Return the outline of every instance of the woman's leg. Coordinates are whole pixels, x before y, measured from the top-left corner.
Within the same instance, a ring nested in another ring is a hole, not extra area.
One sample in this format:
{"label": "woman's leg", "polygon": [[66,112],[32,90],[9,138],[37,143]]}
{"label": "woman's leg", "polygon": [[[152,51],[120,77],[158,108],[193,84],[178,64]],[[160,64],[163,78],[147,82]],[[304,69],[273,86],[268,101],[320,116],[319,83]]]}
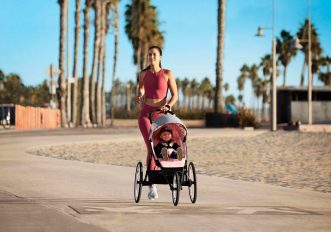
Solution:
{"label": "woman's leg", "polygon": [[[139,128],[144,139],[147,150],[146,162],[146,166],[148,166],[149,161],[151,158],[151,147],[149,139],[149,134],[151,125],[149,119],[149,114],[154,110],[158,108],[156,107],[145,105],[144,105],[139,116],[138,121]],[[156,162],[152,159],[150,167],[150,170],[154,170],[156,166],[155,163]]]}
{"label": "woman's leg", "polygon": [[[151,125],[149,119],[149,115],[152,111],[156,109],[156,107],[148,106],[149,105],[144,105],[139,116],[138,120],[138,124],[142,135],[144,139],[147,150],[146,163],[147,168],[150,160],[151,160],[151,164],[150,165],[149,170],[153,170],[158,167],[155,164],[155,162],[153,158],[152,160],[151,145],[149,141],[149,134]],[[158,197],[157,191],[155,185],[150,185],[148,194],[148,198],[151,200],[157,199]]]}

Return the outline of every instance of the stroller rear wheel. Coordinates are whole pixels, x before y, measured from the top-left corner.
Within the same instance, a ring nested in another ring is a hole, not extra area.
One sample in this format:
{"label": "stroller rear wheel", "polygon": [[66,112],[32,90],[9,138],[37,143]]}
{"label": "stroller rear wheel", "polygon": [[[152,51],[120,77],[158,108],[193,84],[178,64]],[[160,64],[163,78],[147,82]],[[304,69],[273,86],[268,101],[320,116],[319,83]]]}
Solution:
{"label": "stroller rear wheel", "polygon": [[197,198],[197,180],[196,176],[195,167],[193,163],[194,162],[190,162],[188,168],[188,178],[189,184],[188,186],[190,199],[192,203],[195,203]]}
{"label": "stroller rear wheel", "polygon": [[140,162],[138,162],[136,168],[135,174],[134,187],[134,199],[136,203],[138,203],[140,199],[141,195],[141,191],[143,182],[143,176],[142,163]]}
{"label": "stroller rear wheel", "polygon": [[179,202],[180,190],[181,188],[180,183],[180,179],[178,173],[176,172],[173,177],[172,190],[172,197],[173,203],[176,207],[178,203]]}

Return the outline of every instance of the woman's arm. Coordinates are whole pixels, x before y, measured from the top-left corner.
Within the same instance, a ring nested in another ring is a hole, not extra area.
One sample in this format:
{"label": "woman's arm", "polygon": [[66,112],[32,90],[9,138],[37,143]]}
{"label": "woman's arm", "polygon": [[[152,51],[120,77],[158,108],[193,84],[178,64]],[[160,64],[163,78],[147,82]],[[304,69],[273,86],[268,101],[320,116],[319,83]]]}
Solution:
{"label": "woman's arm", "polygon": [[144,97],[144,91],[145,93],[144,89],[143,80],[143,75],[142,71],[139,75],[138,91],[136,101],[139,105],[140,104],[142,100],[143,95]]}
{"label": "woman's arm", "polygon": [[173,74],[170,69],[169,71],[168,69],[168,85],[171,93],[171,97],[168,103],[167,103],[171,108],[174,105],[178,98],[178,92],[176,82]]}

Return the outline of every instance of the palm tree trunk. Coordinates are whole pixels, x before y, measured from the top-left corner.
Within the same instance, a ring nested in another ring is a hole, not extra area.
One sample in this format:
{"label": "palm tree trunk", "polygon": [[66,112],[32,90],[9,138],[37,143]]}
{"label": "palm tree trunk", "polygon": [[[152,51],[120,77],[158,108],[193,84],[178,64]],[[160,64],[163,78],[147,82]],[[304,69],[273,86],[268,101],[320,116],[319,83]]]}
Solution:
{"label": "palm tree trunk", "polygon": [[103,12],[101,20],[102,20],[102,34],[103,32],[102,39],[102,68],[102,82],[100,94],[101,94],[100,100],[101,104],[100,103],[101,119],[101,124],[104,128],[106,125],[106,109],[105,94],[105,90],[106,70],[106,48],[107,24],[108,13],[107,10],[107,2],[104,2],[103,8]]}
{"label": "palm tree trunk", "polygon": [[283,87],[287,86],[286,85],[286,74],[287,66],[284,66],[283,75],[284,76],[283,83]]}
{"label": "palm tree trunk", "polygon": [[103,57],[102,60],[103,65],[102,63],[103,70],[102,68],[102,78],[101,95],[101,100],[100,98],[101,104],[101,125],[104,127],[106,124],[106,111],[105,92],[105,88],[106,72],[106,45],[104,41]]}
{"label": "palm tree trunk", "polygon": [[89,32],[89,27],[90,23],[89,10],[91,6],[91,0],[86,0],[86,4],[84,12],[84,19],[85,23],[84,25],[84,29],[83,60],[83,71],[82,98],[82,112],[81,123],[83,127],[90,127],[91,125],[90,117],[89,112],[90,103],[89,98],[89,87],[88,66],[88,52]]}
{"label": "palm tree trunk", "polygon": [[99,0],[95,0],[95,28],[94,47],[93,60],[90,78],[90,106],[91,112],[90,110],[92,122],[94,125],[96,122],[96,116],[95,97],[96,93],[95,88],[96,88],[95,77],[96,68],[99,55],[100,35],[100,7],[101,1]]}
{"label": "palm tree trunk", "polygon": [[78,76],[77,72],[78,52],[79,45],[80,31],[80,10],[81,0],[76,0],[75,21],[75,34],[74,49],[74,53],[73,72],[74,84],[73,91],[73,95],[72,114],[72,118],[73,126],[76,127],[77,125],[77,115],[78,107],[77,109],[78,99]]}
{"label": "palm tree trunk", "polygon": [[141,57],[142,63],[142,69],[146,67],[148,63],[147,57],[148,49],[149,45],[146,43],[145,42],[144,47],[142,54],[141,53],[142,59]]}
{"label": "palm tree trunk", "polygon": [[59,0],[58,2],[60,6],[60,35],[59,56],[59,68],[61,71],[59,80],[60,92],[60,103],[61,119],[61,123],[62,127],[68,127],[66,115],[66,94],[67,88],[66,90],[65,69],[65,47],[66,31],[67,9],[68,5],[68,1],[66,0]]}
{"label": "palm tree trunk", "polygon": [[204,94],[202,98],[202,102],[201,106],[202,104],[202,108],[204,111],[206,107],[205,106],[206,95]]}
{"label": "palm tree trunk", "polygon": [[111,100],[111,124],[112,126],[114,125],[115,115],[115,111],[114,113],[115,107],[114,108],[115,100],[115,88],[114,88],[116,72],[117,61],[118,43],[118,5],[116,4],[114,8],[115,19],[114,20],[114,35],[115,39],[114,44],[114,55],[113,60],[114,58],[113,65],[112,81]]}
{"label": "palm tree trunk", "polygon": [[218,26],[217,47],[217,51],[216,72],[216,92],[214,104],[214,110],[217,114],[217,112],[222,112],[223,110],[223,104],[222,87],[223,75],[222,77],[223,71],[223,62],[224,44],[225,22],[225,16],[226,0],[218,0]]}
{"label": "palm tree trunk", "polygon": [[[98,57],[97,73],[96,94],[96,115],[97,125],[101,127],[102,121],[102,88],[101,72],[101,68],[103,64],[104,52],[105,35],[104,31],[105,27],[104,28],[105,8],[105,4],[104,2],[100,4],[99,22],[100,26],[100,39]],[[105,77],[103,76],[102,76],[103,79]]]}

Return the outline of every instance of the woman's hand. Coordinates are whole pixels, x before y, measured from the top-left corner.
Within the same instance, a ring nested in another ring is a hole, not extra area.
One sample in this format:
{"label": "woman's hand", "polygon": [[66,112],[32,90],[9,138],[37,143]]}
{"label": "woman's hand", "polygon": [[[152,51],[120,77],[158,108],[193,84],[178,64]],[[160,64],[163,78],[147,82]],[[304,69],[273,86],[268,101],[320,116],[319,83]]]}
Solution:
{"label": "woman's hand", "polygon": [[171,111],[171,109],[170,105],[167,104],[165,105],[162,107],[161,106],[160,112],[164,113],[168,113],[166,112]]}
{"label": "woman's hand", "polygon": [[142,96],[140,95],[139,94],[136,98],[136,103],[141,104],[142,100]]}

